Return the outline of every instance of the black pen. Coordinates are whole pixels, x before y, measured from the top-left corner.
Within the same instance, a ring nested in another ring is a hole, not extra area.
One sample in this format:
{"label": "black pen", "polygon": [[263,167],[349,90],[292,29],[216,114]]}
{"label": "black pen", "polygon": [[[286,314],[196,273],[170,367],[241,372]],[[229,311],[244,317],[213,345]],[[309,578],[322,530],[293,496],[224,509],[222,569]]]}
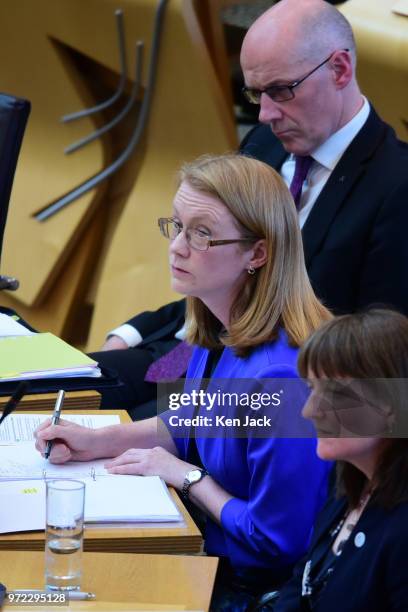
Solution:
{"label": "black pen", "polygon": [[3,411],[2,415],[0,419],[0,425],[8,415],[15,410],[18,404],[27,391],[29,386],[29,382],[23,381],[18,384],[16,391],[12,395],[6,404]]}
{"label": "black pen", "polygon": [[[65,394],[65,390],[60,390],[58,393],[53,413],[51,425],[56,425],[59,421]],[[49,458],[51,452],[53,440],[47,441],[44,455],[45,459]]]}

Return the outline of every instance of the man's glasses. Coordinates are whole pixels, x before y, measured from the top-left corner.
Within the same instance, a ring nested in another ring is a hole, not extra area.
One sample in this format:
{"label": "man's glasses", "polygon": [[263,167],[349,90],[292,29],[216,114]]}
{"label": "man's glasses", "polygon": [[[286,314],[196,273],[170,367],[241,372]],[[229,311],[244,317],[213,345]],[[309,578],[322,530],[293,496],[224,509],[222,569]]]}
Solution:
{"label": "man's glasses", "polygon": [[[294,89],[302,83],[315,72],[324,65],[331,59],[335,52],[333,52],[329,57],[322,62],[302,78],[297,80],[290,84],[284,85],[271,85],[262,90],[248,87],[245,87],[241,90],[249,102],[253,104],[260,104],[262,94],[264,93],[270,97],[274,102],[283,102],[291,100],[295,97]],[[349,49],[342,49],[345,51],[349,51]]]}
{"label": "man's glasses", "polygon": [[235,243],[251,243],[256,242],[257,238],[253,237],[245,237],[237,239],[212,240],[204,231],[197,228],[183,228],[182,224],[181,224],[172,218],[159,218],[158,223],[161,234],[168,239],[173,240],[183,231],[185,232],[186,239],[191,248],[201,251],[207,251],[210,247]]}

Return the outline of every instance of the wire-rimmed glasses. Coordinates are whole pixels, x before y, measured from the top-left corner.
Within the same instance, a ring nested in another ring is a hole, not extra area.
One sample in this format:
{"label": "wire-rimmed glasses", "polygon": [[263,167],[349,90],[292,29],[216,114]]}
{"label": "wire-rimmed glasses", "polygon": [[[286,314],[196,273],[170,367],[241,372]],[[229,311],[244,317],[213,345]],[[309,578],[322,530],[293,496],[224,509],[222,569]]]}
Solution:
{"label": "wire-rimmed glasses", "polygon": [[158,223],[161,234],[168,239],[172,241],[183,231],[185,232],[186,239],[191,248],[201,251],[206,251],[211,247],[235,243],[254,243],[258,238],[249,236],[240,238],[216,240],[211,239],[211,236],[199,228],[193,227],[184,228],[182,224],[170,217],[171,218],[159,218]]}

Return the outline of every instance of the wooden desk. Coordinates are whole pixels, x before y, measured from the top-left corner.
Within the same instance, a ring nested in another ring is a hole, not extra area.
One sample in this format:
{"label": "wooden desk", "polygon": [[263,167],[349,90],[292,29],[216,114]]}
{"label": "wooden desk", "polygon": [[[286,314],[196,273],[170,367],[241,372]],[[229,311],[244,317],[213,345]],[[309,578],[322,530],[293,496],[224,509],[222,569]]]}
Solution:
{"label": "wooden desk", "polygon": [[[65,396],[64,405],[66,409],[86,411],[99,409],[101,397],[99,392],[93,390],[87,391],[68,391]],[[57,393],[46,393],[42,394],[28,394],[23,397],[19,405],[20,409],[25,411],[27,410],[46,411],[54,409]],[[10,396],[2,396],[0,399],[0,413],[4,407]]]}
{"label": "wooden desk", "polygon": [[[98,599],[94,602],[75,602],[66,607],[53,609],[68,612],[68,609],[89,611],[94,610],[110,610],[115,612],[137,610],[208,610],[218,562],[217,558],[156,555],[134,555],[94,553],[84,553],[82,590],[94,592]],[[16,552],[0,552],[1,580],[9,590],[20,588],[43,588],[44,580],[44,560],[43,553],[35,552],[20,553]],[[4,606],[5,610],[15,611],[33,609],[28,607]]]}
{"label": "wooden desk", "polygon": [[[177,494],[174,490],[170,489],[171,494],[183,518],[183,522],[177,523],[131,524],[101,525],[87,525],[85,529],[84,544],[84,550],[92,552],[120,552],[168,554],[199,553],[202,549],[203,540],[201,533],[188,513]],[[0,550],[29,550],[34,551],[43,550],[45,545],[44,532],[27,532],[12,534],[0,534]],[[104,410],[103,414],[119,415],[122,422],[130,422],[130,418],[126,411],[116,410]],[[65,414],[74,414],[78,411],[66,410]]]}

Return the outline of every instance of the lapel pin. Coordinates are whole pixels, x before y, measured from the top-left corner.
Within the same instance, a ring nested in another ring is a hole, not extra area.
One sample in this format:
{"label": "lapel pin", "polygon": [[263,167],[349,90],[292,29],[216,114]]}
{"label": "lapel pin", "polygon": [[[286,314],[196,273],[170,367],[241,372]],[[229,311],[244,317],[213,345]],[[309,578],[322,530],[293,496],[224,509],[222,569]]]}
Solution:
{"label": "lapel pin", "polygon": [[365,544],[366,538],[365,534],[362,532],[358,532],[355,537],[354,539],[354,543],[357,548],[361,548]]}
{"label": "lapel pin", "polygon": [[344,182],[346,178],[343,174],[339,179],[339,182],[344,183]]}

